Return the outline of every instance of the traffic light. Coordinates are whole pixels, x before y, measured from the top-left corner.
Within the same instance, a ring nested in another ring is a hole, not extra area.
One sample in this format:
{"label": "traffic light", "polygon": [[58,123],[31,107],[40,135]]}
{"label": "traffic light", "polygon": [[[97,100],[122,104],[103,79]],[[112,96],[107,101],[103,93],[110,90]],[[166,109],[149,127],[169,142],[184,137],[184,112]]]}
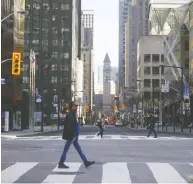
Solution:
{"label": "traffic light", "polygon": [[13,52],[12,57],[12,75],[20,75],[21,71],[21,53],[15,52]]}

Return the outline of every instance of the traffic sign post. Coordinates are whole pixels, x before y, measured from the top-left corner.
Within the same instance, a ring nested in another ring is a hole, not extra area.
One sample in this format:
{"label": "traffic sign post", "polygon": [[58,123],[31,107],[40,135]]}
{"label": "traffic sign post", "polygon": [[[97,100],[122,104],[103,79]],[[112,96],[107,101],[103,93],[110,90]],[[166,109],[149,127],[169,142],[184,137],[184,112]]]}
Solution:
{"label": "traffic sign post", "polygon": [[1,84],[5,84],[5,79],[3,78],[1,78]]}
{"label": "traffic sign post", "polygon": [[43,98],[39,95],[36,96],[36,101],[37,103],[41,103],[42,99]]}
{"label": "traffic sign post", "polygon": [[169,81],[167,80],[163,80],[162,83],[162,92],[164,93],[169,92]]}

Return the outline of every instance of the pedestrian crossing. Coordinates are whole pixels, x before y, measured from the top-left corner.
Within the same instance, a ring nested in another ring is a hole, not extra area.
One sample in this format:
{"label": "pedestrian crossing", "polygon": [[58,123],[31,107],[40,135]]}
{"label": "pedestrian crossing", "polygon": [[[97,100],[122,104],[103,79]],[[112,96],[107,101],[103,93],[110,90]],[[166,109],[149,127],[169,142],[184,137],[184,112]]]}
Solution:
{"label": "pedestrian crossing", "polygon": [[[175,136],[163,137],[164,136],[156,138],[152,137],[142,136],[138,136],[120,135],[104,135],[102,139],[100,136],[92,135],[80,135],[79,138],[79,140],[151,140],[149,141],[155,140],[153,141],[160,140],[193,140],[193,137],[177,137]],[[62,140],[61,136],[37,136],[25,137],[7,136],[3,136],[2,139],[11,140]]]}
{"label": "pedestrian crossing", "polygon": [[1,183],[53,183],[51,184],[60,183],[99,183],[103,184],[112,183],[189,183],[193,182],[193,163],[151,163],[139,162],[137,163],[117,162],[97,163],[90,167],[91,168],[86,169],[82,163],[78,162],[71,162],[65,163],[71,168],[67,169],[57,169],[57,163],[22,162],[10,163],[2,162],[1,165],[2,170],[1,173]]}

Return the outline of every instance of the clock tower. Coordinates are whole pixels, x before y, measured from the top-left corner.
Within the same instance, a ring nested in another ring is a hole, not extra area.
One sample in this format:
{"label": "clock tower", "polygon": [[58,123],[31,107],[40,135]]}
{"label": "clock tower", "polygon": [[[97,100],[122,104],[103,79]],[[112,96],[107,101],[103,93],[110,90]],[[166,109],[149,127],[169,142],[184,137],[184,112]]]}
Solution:
{"label": "clock tower", "polygon": [[111,62],[109,57],[107,53],[106,55],[103,63],[104,64],[103,67],[103,113],[106,115],[110,115],[111,113],[111,87],[110,89],[111,83]]}

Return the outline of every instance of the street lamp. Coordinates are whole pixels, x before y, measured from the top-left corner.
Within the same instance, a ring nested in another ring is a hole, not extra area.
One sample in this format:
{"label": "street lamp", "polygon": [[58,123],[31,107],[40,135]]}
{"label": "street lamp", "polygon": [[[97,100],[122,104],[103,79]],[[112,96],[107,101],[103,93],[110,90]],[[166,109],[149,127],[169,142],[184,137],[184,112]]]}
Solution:
{"label": "street lamp", "polygon": [[[27,14],[27,11],[23,10],[17,10],[19,11],[15,12],[23,15]],[[12,13],[5,17],[1,20],[1,23],[8,18],[14,14],[14,12],[12,12]]]}

